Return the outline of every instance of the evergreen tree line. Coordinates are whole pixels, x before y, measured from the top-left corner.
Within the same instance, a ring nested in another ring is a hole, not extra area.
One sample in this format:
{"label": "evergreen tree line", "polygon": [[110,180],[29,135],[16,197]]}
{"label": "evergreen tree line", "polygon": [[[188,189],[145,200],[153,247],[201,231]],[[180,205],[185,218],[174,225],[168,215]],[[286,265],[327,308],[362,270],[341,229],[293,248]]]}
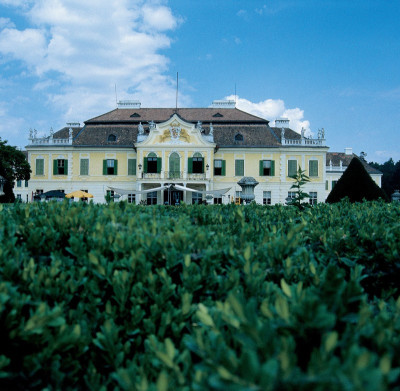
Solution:
{"label": "evergreen tree line", "polygon": [[396,164],[392,158],[389,159],[389,160],[382,164],[374,162],[369,162],[368,164],[376,169],[380,170],[383,174],[382,179],[382,188],[389,197],[393,194],[395,190],[400,190],[400,159]]}

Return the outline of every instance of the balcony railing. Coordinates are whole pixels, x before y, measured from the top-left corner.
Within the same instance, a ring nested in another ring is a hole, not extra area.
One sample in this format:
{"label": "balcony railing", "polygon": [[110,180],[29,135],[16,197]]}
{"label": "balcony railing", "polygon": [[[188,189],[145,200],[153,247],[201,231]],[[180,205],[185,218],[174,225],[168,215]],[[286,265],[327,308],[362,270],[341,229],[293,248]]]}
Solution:
{"label": "balcony railing", "polygon": [[303,138],[301,139],[282,139],[282,144],[285,145],[290,145],[309,146],[325,146],[326,139],[309,139]]}
{"label": "balcony railing", "polygon": [[206,173],[190,173],[179,171],[162,171],[159,173],[146,173],[142,172],[141,175],[139,172],[138,178],[145,179],[150,179],[157,180],[161,179],[178,180],[183,180],[181,179],[198,181],[202,180],[206,180]]}
{"label": "balcony railing", "polygon": [[166,171],[165,173],[165,177],[169,179],[183,179],[183,175],[184,173],[180,171]]}
{"label": "balcony railing", "polygon": [[58,139],[54,138],[46,137],[44,138],[36,138],[30,139],[30,145],[60,145],[60,144],[64,145],[68,145],[72,144],[72,137],[70,140],[69,138],[65,139]]}
{"label": "balcony railing", "polygon": [[161,173],[142,173],[142,178],[145,179],[161,179]]}
{"label": "balcony railing", "polygon": [[192,180],[205,180],[206,178],[206,174],[204,173],[188,173],[187,175],[187,179]]}

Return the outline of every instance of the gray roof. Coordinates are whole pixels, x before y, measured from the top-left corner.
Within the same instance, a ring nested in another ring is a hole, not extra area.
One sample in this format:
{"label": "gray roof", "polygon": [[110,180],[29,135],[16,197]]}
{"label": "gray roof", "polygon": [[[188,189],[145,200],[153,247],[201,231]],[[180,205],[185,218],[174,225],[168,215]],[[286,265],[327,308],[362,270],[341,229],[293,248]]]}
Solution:
{"label": "gray roof", "polygon": [[329,166],[331,161],[333,166],[340,166],[340,161],[342,161],[342,165],[343,167],[347,167],[350,163],[351,160],[355,157],[359,159],[362,163],[369,174],[382,174],[382,172],[369,165],[364,161],[359,158],[356,154],[352,153],[353,154],[348,154],[340,152],[327,152],[326,157],[326,165]]}
{"label": "gray roof", "polygon": [[[53,134],[53,138],[60,139],[65,139],[69,138],[69,131],[70,127],[64,127]],[[83,127],[74,127],[72,128],[73,132],[73,138],[77,135],[82,128]]]}
{"label": "gray roof", "polygon": [[[101,146],[117,148],[120,147],[133,147],[136,140],[138,131],[137,126],[131,125],[119,125],[87,124],[75,138],[74,137],[73,145],[78,146]],[[116,141],[107,141],[110,135],[116,136]]]}
{"label": "gray roof", "polygon": [[152,121],[158,123],[167,121],[175,113],[187,122],[196,123],[199,121],[207,123],[224,123],[233,121],[246,123],[261,123],[268,124],[269,121],[237,109],[215,108],[151,108],[133,108],[131,109],[116,109],[94,118],[85,121],[85,124],[96,123],[126,123],[137,124],[140,122],[144,123]]}
{"label": "gray roof", "polygon": [[[97,146],[114,148],[123,147],[133,148],[137,138],[139,122],[143,125],[145,133],[149,133],[149,122],[161,123],[166,121],[176,114],[184,121],[195,124],[200,120],[204,134],[208,134],[211,122],[213,124],[214,140],[218,147],[229,148],[271,148],[281,146],[281,128],[269,127],[269,121],[238,109],[214,108],[132,108],[128,109],[115,109],[109,112],[85,121],[84,127],[73,127],[73,146]],[[300,139],[301,135],[289,128],[285,128],[285,138],[290,139]],[[65,127],[54,134],[54,138],[68,138],[69,127]],[[107,141],[110,135],[116,135],[116,141]],[[243,140],[237,141],[234,137],[239,134],[243,136]]]}

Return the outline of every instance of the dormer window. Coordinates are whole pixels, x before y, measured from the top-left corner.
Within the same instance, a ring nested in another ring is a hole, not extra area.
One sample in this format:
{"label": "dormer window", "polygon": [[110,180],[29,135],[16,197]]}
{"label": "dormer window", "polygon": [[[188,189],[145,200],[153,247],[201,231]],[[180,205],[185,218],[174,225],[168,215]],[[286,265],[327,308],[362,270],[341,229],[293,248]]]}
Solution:
{"label": "dormer window", "polygon": [[136,112],[131,115],[129,116],[133,118],[137,118],[141,117],[140,114],[139,114]]}
{"label": "dormer window", "polygon": [[242,134],[239,133],[235,135],[234,139],[236,143],[244,142],[243,141],[244,139]]}
{"label": "dormer window", "polygon": [[218,112],[219,113],[214,114],[213,117],[219,118],[224,116]]}
{"label": "dormer window", "polygon": [[113,142],[117,141],[117,139],[116,135],[112,134],[111,133],[108,137],[107,141],[109,142]]}

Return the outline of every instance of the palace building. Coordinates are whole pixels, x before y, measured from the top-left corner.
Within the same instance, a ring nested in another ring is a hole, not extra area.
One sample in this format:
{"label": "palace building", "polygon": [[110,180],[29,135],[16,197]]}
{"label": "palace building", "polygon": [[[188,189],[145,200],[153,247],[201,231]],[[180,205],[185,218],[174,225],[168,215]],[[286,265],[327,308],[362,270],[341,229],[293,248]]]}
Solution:
{"label": "palace building", "polygon": [[[210,108],[142,108],[139,101],[120,101],[116,109],[86,121],[82,127],[79,123],[70,123],[64,128],[46,137],[37,138],[36,132],[31,132],[26,150],[32,171],[30,183],[17,183],[13,193],[24,201],[31,201],[37,195],[56,190],[68,193],[77,190],[83,190],[93,195],[93,202],[104,203],[107,196],[133,203],[162,204],[197,203],[206,201],[210,203],[227,203],[241,199],[241,188],[237,183],[244,177],[254,177],[258,183],[254,191],[256,202],[262,204],[284,204],[293,194],[290,189],[293,181],[290,177],[301,167],[310,178],[310,182],[305,185],[305,191],[310,194],[310,203],[323,202],[353,156],[352,152],[347,148],[344,154],[328,152],[324,131],[318,131],[318,138],[309,138],[292,130],[287,119],[276,120],[272,128],[269,121],[237,109],[233,101],[214,101]],[[381,173],[366,166],[374,180],[380,185]]]}

